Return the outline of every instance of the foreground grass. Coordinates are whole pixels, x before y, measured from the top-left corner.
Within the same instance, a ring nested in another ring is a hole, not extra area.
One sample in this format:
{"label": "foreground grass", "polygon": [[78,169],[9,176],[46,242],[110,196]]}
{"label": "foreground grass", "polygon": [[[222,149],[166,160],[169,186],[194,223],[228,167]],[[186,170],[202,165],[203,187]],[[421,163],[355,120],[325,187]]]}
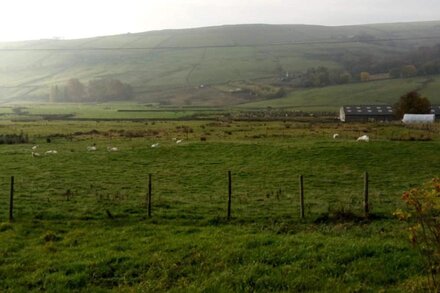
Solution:
{"label": "foreground grass", "polygon": [[[438,174],[438,133],[389,125],[324,125],[272,123],[214,123],[210,122],[166,123],[127,123],[44,122],[1,125],[3,132],[22,130],[30,134],[42,153],[49,149],[58,149],[59,155],[31,158],[29,145],[0,145],[1,179],[0,219],[7,220],[8,175],[16,175],[16,198],[15,223],[0,223],[0,291],[50,290],[55,292],[68,290],[105,291],[110,290],[179,291],[376,291],[380,289],[400,292],[421,289],[419,284],[424,275],[423,262],[409,245],[404,227],[391,217],[391,213],[400,205],[400,194],[405,190]],[[373,221],[363,221],[362,216],[362,173],[370,171]],[[297,178],[300,173],[306,176],[306,221],[298,218]],[[228,169],[233,171],[233,218],[231,222],[225,221]],[[153,174],[153,219],[146,218],[146,197],[148,172]],[[393,141],[389,139],[421,134],[433,137],[431,142]],[[353,139],[360,133],[366,132],[373,138],[370,144],[358,144]],[[84,149],[92,143],[97,143],[98,151],[90,154]],[[107,145],[117,146],[121,151],[110,153],[105,150]],[[341,135],[342,140],[334,141],[330,135],[337,130]],[[183,138],[184,142],[178,145],[171,141],[173,137]],[[161,144],[159,148],[149,147],[155,141]],[[54,134],[50,143],[46,143],[46,137]],[[190,133],[181,126],[192,128]],[[201,135],[208,140],[200,141]]]}
{"label": "foreground grass", "polygon": [[70,289],[131,289],[151,291],[244,291],[326,291],[334,289],[347,291],[370,290],[381,288],[399,288],[400,282],[420,273],[422,266],[414,252],[402,241],[397,241],[390,225],[386,223],[377,223],[370,225],[340,225],[335,227],[294,224],[283,232],[271,230],[261,224],[245,225],[234,223],[229,225],[201,226],[175,223],[167,224],[160,221],[101,221],[97,223],[72,222],[58,223],[40,221],[24,224],[17,224],[10,230],[2,232],[2,288],[15,290],[44,289],[55,291]]}

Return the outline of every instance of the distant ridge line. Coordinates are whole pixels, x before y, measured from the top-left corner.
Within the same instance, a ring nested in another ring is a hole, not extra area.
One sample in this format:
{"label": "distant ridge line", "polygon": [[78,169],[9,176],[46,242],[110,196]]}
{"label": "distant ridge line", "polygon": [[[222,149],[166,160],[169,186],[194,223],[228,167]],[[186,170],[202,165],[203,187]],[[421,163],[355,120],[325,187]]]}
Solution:
{"label": "distant ridge line", "polygon": [[361,43],[375,43],[382,42],[401,41],[424,40],[433,40],[440,39],[440,36],[430,36],[426,37],[397,38],[381,39],[357,40],[332,41],[328,40],[309,41],[297,42],[280,42],[264,44],[259,44],[257,43],[251,44],[210,45],[192,46],[170,46],[148,47],[96,47],[74,48],[0,48],[0,52],[27,51],[108,51],[153,50],[179,50],[213,48],[229,48],[252,47],[261,47],[284,46],[306,45],[323,44],[338,44]]}

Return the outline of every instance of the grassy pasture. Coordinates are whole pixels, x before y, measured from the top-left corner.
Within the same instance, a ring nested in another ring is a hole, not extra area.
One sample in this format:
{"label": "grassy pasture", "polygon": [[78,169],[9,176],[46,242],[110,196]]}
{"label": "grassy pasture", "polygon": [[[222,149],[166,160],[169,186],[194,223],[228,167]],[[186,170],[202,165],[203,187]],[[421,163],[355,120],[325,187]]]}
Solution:
{"label": "grassy pasture", "polygon": [[9,104],[8,106],[0,107],[0,120],[6,123],[11,120],[27,120],[31,121],[44,119],[44,117],[52,117],[56,116],[60,119],[88,119],[92,120],[97,119],[130,120],[179,119],[187,119],[196,114],[209,116],[215,114],[220,115],[228,112],[227,109],[207,107],[206,108],[190,107],[183,108],[181,107],[158,107],[152,104],[123,103],[87,104],[69,103],[20,103],[16,104]]}
{"label": "grassy pasture", "polygon": [[404,79],[383,80],[352,84],[332,86],[294,91],[287,96],[282,98],[242,104],[238,107],[251,108],[264,108],[268,107],[281,108],[289,108],[310,111],[338,111],[341,105],[380,104],[395,104],[400,96],[412,90],[420,88],[420,92],[430,100],[434,104],[440,104],[440,99],[437,93],[440,86],[440,76],[433,77],[423,77]]}
{"label": "grassy pasture", "polygon": [[[46,290],[55,292],[69,290],[100,291],[206,291],[210,292],[251,291],[377,291],[381,289],[398,292],[417,291],[424,274],[422,261],[408,243],[405,228],[390,215],[400,205],[401,192],[439,174],[438,150],[440,142],[438,126],[430,130],[410,129],[398,125],[338,124],[263,122],[155,122],[50,122],[14,123],[3,121],[0,125],[0,132],[5,134],[23,131],[31,136],[32,144],[18,145],[0,145],[0,191],[0,281],[0,291]],[[362,216],[362,173],[370,171],[373,221],[363,221],[355,216]],[[7,223],[7,201],[10,174],[16,177],[16,206],[14,224]],[[302,173],[305,177],[306,203],[306,220],[298,218],[298,177]],[[233,220],[226,222],[227,170],[233,171]],[[153,173],[153,219],[146,218],[146,197],[148,173]],[[39,153],[55,148],[60,154],[36,158],[31,157],[31,147],[34,143],[39,145]],[[366,132],[373,139],[369,144],[356,143],[355,138]],[[87,152],[85,147],[94,143],[98,146],[97,152]],[[119,152],[106,152],[106,146],[118,146]],[[432,139],[428,141],[404,141],[411,137]],[[171,138],[184,138],[183,144],[176,144]],[[331,137],[336,131],[342,139],[334,141]],[[159,148],[149,147],[156,142],[161,143]],[[336,214],[344,216],[338,220],[331,217]]]}

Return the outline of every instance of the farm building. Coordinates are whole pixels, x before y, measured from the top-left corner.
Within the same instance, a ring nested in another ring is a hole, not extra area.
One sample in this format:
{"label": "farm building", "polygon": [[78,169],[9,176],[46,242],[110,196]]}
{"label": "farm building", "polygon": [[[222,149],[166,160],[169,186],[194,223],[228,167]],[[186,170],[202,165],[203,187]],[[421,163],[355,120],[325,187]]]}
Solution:
{"label": "farm building", "polygon": [[340,121],[345,122],[350,122],[354,121],[358,122],[377,121],[390,121],[396,119],[393,110],[392,106],[388,105],[359,105],[355,106],[342,106],[340,109]]}
{"label": "farm building", "polygon": [[431,108],[431,114],[434,114],[436,119],[436,120],[440,119],[440,105],[432,105]]}
{"label": "farm building", "polygon": [[435,115],[433,114],[404,114],[404,116],[402,120],[403,123],[408,124],[430,124],[434,123],[435,119]]}
{"label": "farm building", "polygon": [[[352,105],[348,106],[342,106],[340,109],[340,113],[339,117],[342,122],[356,122],[379,121],[389,121],[396,120],[396,117],[394,116],[393,107],[390,105]],[[431,114],[434,114],[436,120],[440,120],[440,105],[431,105]]]}

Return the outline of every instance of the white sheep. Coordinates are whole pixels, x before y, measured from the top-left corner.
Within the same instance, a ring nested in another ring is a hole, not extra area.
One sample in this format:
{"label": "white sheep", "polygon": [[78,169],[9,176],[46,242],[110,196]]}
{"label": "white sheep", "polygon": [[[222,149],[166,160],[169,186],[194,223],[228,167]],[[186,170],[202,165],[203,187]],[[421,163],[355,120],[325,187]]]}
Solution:
{"label": "white sheep", "polygon": [[32,157],[40,157],[41,155],[40,154],[36,152],[32,152]]}
{"label": "white sheep", "polygon": [[156,144],[152,144],[151,147],[154,148],[155,148],[159,146],[159,143],[154,143]]}
{"label": "white sheep", "polygon": [[177,144],[181,144],[179,143],[183,142],[183,139],[179,139],[181,140],[177,140],[176,143]]}
{"label": "white sheep", "polygon": [[87,151],[96,151],[97,149],[97,147],[95,146],[87,146]]}
{"label": "white sheep", "polygon": [[110,152],[117,152],[119,149],[116,147],[107,147],[107,150]]}
{"label": "white sheep", "polygon": [[33,152],[34,151],[40,146],[38,145],[34,145],[32,148]]}
{"label": "white sheep", "polygon": [[357,141],[369,142],[369,139],[368,135],[364,135],[362,136],[357,138]]}
{"label": "white sheep", "polygon": [[46,155],[51,154],[57,154],[59,153],[55,150],[49,150],[45,152]]}
{"label": "white sheep", "polygon": [[336,133],[334,134],[333,135],[333,139],[337,139],[339,136],[340,135]]}

